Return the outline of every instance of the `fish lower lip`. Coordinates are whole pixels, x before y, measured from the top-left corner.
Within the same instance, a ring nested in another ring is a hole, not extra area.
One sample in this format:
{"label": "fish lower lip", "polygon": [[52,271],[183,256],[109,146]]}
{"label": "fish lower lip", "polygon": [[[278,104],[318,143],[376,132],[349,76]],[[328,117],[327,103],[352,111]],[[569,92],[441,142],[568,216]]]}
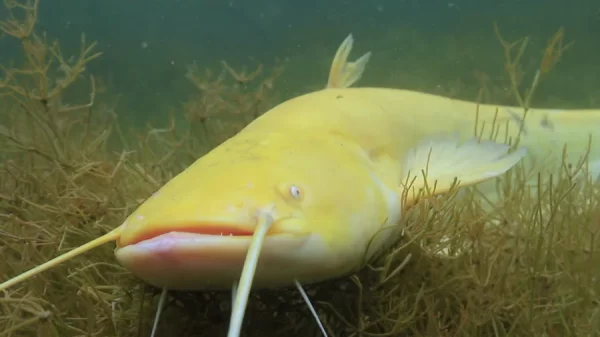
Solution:
{"label": "fish lower lip", "polygon": [[169,227],[161,228],[145,233],[122,245],[123,246],[136,244],[156,238],[169,233],[176,233],[209,236],[231,236],[250,237],[254,234],[252,230],[241,228],[240,226],[220,225],[216,225],[212,226],[184,226],[171,228]]}
{"label": "fish lower lip", "polygon": [[158,245],[164,246],[165,244],[171,245],[175,245],[179,243],[193,242],[214,243],[221,242],[224,240],[229,240],[233,239],[238,240],[252,240],[252,234],[246,235],[235,235],[231,233],[210,234],[193,232],[171,231],[143,240],[139,241],[134,244],[130,245],[131,246],[135,245],[141,248],[148,247],[154,247]]}
{"label": "fish lower lip", "polygon": [[[128,245],[120,248],[121,249],[133,246],[141,248],[163,248],[167,246],[171,247],[182,244],[183,245],[193,243],[198,243],[211,245],[214,244],[221,244],[226,241],[232,243],[231,239],[237,242],[250,242],[252,239],[252,234],[248,235],[240,235],[224,234],[220,235],[175,231],[171,231],[145,240],[139,241],[137,243]],[[267,235],[266,239],[280,237],[278,238],[290,237],[294,237],[299,235],[292,233],[276,233]],[[307,234],[302,234],[299,236],[303,236]]]}
{"label": "fish lower lip", "polygon": [[[229,236],[213,235],[179,232],[169,232],[153,238],[134,244],[118,248],[115,252],[116,257],[120,264],[145,281],[158,287],[166,287],[172,290],[191,290],[224,289],[230,288],[233,283],[239,279],[241,271],[244,265],[248,248],[252,240],[252,236]],[[289,284],[289,273],[280,271],[287,270],[294,271],[297,265],[295,263],[312,236],[308,234],[282,233],[269,234],[265,239],[262,254],[262,263],[266,263],[270,267],[263,270],[264,275],[260,275],[254,283],[260,285],[277,286]]]}

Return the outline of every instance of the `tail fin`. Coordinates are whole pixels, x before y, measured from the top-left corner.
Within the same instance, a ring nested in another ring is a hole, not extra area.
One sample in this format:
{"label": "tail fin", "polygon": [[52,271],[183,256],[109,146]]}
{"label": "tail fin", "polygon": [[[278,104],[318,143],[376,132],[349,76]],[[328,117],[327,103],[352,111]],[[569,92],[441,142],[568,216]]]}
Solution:
{"label": "tail fin", "polygon": [[371,56],[371,52],[366,53],[354,62],[348,62],[348,57],[352,49],[354,40],[352,34],[349,34],[339,47],[336,53],[331,66],[327,86],[327,88],[348,88],[360,79]]}
{"label": "tail fin", "polygon": [[507,154],[511,146],[491,141],[479,141],[474,138],[460,145],[458,138],[441,137],[443,138],[432,139],[421,143],[410,152],[405,162],[405,169],[413,190],[404,191],[408,204],[415,203],[423,191],[428,195],[437,195],[448,191],[457,184],[462,187],[475,184],[501,175],[513,167],[527,154],[527,150],[523,147]]}
{"label": "tail fin", "polygon": [[[530,148],[532,156],[535,160],[535,165],[530,166],[534,171],[555,174],[566,165],[577,166],[581,160],[587,159],[589,170],[581,173],[581,177],[586,179],[591,178],[592,181],[600,181],[600,127],[600,109],[572,110],[550,109],[529,109],[526,119],[523,114],[506,107],[511,120],[515,122],[523,132],[520,137],[520,143]],[[566,146],[567,154],[562,152]]]}

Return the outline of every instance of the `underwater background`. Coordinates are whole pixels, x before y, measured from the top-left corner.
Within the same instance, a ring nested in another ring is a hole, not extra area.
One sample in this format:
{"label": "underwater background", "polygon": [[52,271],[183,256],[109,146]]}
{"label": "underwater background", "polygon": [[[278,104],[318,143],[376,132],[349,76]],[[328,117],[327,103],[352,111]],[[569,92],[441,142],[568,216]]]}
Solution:
{"label": "underwater background", "polygon": [[[532,102],[533,107],[580,109],[600,109],[600,2],[596,0],[459,0],[305,1],[129,0],[3,0],[0,14],[0,122],[0,278],[1,282],[111,231],[151,194],[199,157],[277,103],[324,87],[335,51],[350,32],[355,37],[351,60],[370,50],[373,54],[362,79],[354,86],[401,88],[466,100],[519,106],[509,74],[514,74],[519,92],[526,93],[539,69],[543,73]],[[422,204],[406,217],[405,226],[418,240],[401,240],[370,267],[346,278],[305,287],[331,336],[489,337],[506,336],[599,336],[600,326],[600,190],[597,184],[581,184],[573,178],[584,165],[562,167],[556,177],[540,176],[535,193],[531,193],[519,169],[496,181],[504,204],[487,213],[474,188],[458,198],[452,193]],[[149,336],[161,292],[137,279],[115,261],[113,241],[0,292],[0,337]],[[156,336],[226,336],[230,311],[230,292],[170,292]],[[294,290],[258,291],[249,300],[242,336],[322,336],[300,295]],[[507,45],[513,58],[523,45],[523,53],[510,70],[507,66]],[[447,259],[436,255],[444,245],[455,247],[456,254]],[[450,244],[441,240],[453,235]]]}
{"label": "underwater background", "polygon": [[[373,57],[359,85],[404,88],[474,100],[482,83],[495,90],[497,103],[511,103],[509,94],[502,98],[501,92],[507,85],[502,48],[493,30],[493,21],[497,23],[505,39],[509,41],[528,35],[530,40],[522,62],[528,77],[533,76],[546,43],[560,27],[564,25],[566,42],[575,41],[540,87],[533,106],[582,108],[600,106],[600,37],[600,3],[593,0],[523,0],[485,1],[463,0],[446,1],[392,0],[363,1],[357,0],[299,1],[255,0],[251,1],[185,0],[63,0],[58,1],[41,1],[38,28],[59,39],[67,51],[77,51],[80,32],[85,32],[88,41],[98,41],[98,49],[104,54],[89,65],[89,71],[97,76],[111,93],[120,97],[114,107],[121,118],[131,119],[135,123],[150,119],[162,120],[170,109],[176,109],[196,90],[184,77],[187,67],[194,63],[203,67],[218,68],[220,60],[225,60],[235,68],[243,66],[252,68],[259,64],[270,65],[277,58],[286,60],[285,70],[276,85],[280,101],[324,86],[332,56],[340,42],[351,32],[357,42],[354,54],[359,55],[371,49]],[[3,60],[11,57],[10,40],[0,42],[0,55]]]}

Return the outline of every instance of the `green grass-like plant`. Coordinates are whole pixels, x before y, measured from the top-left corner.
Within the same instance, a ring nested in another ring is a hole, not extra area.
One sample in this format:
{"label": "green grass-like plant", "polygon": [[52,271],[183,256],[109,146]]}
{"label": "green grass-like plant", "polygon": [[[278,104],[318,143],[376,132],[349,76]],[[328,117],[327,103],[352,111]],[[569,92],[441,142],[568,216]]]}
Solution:
{"label": "green grass-like plant", "polygon": [[[483,336],[593,336],[600,326],[600,261],[598,235],[600,228],[600,190],[585,178],[585,157],[578,166],[560,166],[554,176],[540,175],[535,188],[527,183],[533,173],[518,167],[496,181],[500,202],[489,207],[476,188],[457,190],[440,197],[421,201],[405,216],[406,236],[355,275],[305,287],[331,336]],[[4,0],[9,17],[0,23],[2,33],[21,42],[23,57],[15,64],[4,63],[0,76],[0,257],[0,279],[7,279],[113,229],[151,193],[202,154],[239,130],[272,104],[273,82],[284,68],[276,67],[271,75],[263,76],[261,67],[248,75],[223,64],[223,73],[215,77],[192,66],[186,76],[200,91],[183,106],[188,128],[177,128],[174,116],[169,126],[144,130],[124,130],[110,110],[97,109],[102,98],[97,94],[95,79],[84,72],[86,64],[102,55],[83,38],[75,63],[65,61],[59,44],[35,33],[38,0]],[[105,245],[0,293],[0,336],[148,336],[160,291],[138,281],[115,261],[111,245]],[[301,296],[294,289],[258,290],[251,297],[243,331],[244,336],[319,336],[319,331]],[[226,334],[230,311],[230,292],[185,293],[171,292],[157,332],[159,336],[221,336]],[[89,90],[89,101],[67,105],[71,91]],[[521,98],[526,109],[531,98]]]}

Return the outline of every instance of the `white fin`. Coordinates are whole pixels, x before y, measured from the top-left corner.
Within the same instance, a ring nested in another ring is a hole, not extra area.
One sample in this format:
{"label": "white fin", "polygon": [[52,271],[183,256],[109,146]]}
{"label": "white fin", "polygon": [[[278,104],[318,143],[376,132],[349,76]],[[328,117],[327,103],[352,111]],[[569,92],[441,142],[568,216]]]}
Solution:
{"label": "white fin", "polygon": [[366,66],[371,56],[371,52],[366,53],[354,62],[348,62],[348,57],[352,49],[354,40],[352,34],[349,34],[339,47],[336,53],[331,66],[327,86],[327,88],[345,88],[349,87],[359,80],[362,76]]}
{"label": "white fin", "polygon": [[232,308],[231,319],[228,333],[228,337],[239,337],[251,287],[263,243],[269,229],[274,221],[270,212],[261,212],[259,215],[259,220],[247,253],[239,283],[238,283],[234,298],[232,298]]}
{"label": "white fin", "polygon": [[160,317],[160,316],[165,304],[166,298],[168,292],[167,288],[163,288],[160,296],[156,315],[154,321],[152,330],[151,335],[151,337],[155,337],[156,331]]}
{"label": "white fin", "polygon": [[[462,187],[478,183],[501,175],[517,164],[527,153],[526,148],[522,147],[515,151],[508,153],[511,146],[491,141],[478,141],[475,137],[461,145],[457,137],[440,137],[422,142],[409,152],[405,162],[405,172],[408,177],[407,183],[412,185],[416,193],[424,189],[430,196],[446,192],[457,183]],[[413,201],[419,195],[408,193],[407,197],[408,201]]]}
{"label": "white fin", "polygon": [[294,282],[296,286],[308,307],[316,321],[324,337],[328,337],[328,335],[316,311],[310,301],[308,297],[301,284],[296,280],[294,280]]}

